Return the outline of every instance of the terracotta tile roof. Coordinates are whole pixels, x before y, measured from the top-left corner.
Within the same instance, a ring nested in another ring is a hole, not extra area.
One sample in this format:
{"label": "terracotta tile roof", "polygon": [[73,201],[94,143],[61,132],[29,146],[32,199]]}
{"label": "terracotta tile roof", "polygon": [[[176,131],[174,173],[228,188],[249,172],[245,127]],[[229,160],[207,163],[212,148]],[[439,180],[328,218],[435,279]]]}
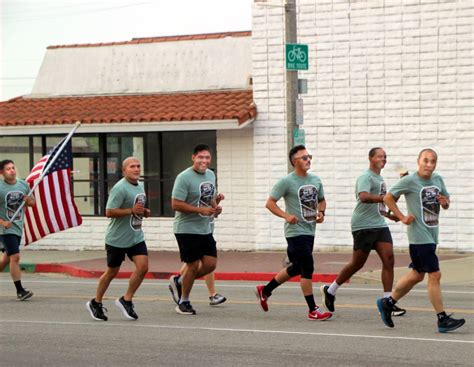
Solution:
{"label": "terracotta tile roof", "polygon": [[111,42],[105,43],[83,44],[59,45],[48,46],[47,49],[68,48],[89,47],[112,46],[120,45],[139,44],[147,43],[166,42],[171,42],[193,40],[215,39],[229,37],[247,37],[251,36],[251,31],[241,31],[239,32],[225,32],[219,33],[201,34],[185,35],[167,36],[157,37],[135,38],[129,41]]}
{"label": "terracotta tile roof", "polygon": [[257,113],[251,90],[241,90],[239,91],[222,91],[168,94],[134,95],[78,97],[44,98],[30,98],[18,97],[5,102],[0,102],[0,127],[31,125],[50,125],[71,124],[78,120],[85,124],[103,124],[112,123],[184,121],[221,120],[238,120],[239,125],[255,117]]}

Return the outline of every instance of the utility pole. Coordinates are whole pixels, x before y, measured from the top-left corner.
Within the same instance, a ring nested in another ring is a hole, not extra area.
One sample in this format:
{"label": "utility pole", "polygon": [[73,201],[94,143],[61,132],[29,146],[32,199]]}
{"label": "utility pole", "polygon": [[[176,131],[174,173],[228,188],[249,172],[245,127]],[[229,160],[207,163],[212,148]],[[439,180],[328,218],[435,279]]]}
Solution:
{"label": "utility pole", "polygon": [[[286,109],[287,131],[287,140],[288,152],[294,145],[294,130],[298,127],[296,123],[296,101],[298,97],[298,70],[286,70]],[[286,0],[285,7],[285,42],[295,44],[297,43],[297,28],[296,5],[296,0]],[[288,161],[288,172],[292,171],[292,166]]]}

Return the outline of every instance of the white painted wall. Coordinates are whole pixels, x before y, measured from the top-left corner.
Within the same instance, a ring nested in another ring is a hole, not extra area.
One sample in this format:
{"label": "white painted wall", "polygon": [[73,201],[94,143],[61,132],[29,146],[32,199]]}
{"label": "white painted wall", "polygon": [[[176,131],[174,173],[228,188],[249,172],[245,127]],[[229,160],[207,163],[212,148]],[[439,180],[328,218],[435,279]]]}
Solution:
{"label": "white painted wall", "polygon": [[36,80],[30,97],[39,97],[73,95],[86,95],[107,94],[184,92],[189,91],[231,89],[247,89],[251,70],[251,37],[224,37],[226,38],[185,41],[117,45],[111,46],[59,48],[48,49]]}
{"label": "white painted wall", "polygon": [[[321,248],[350,248],[352,241],[350,230],[350,216],[355,203],[353,188],[356,177],[368,166],[367,153],[372,146],[384,146],[388,154],[388,165],[383,173],[389,186],[397,180],[396,166],[401,163],[411,171],[416,170],[416,155],[422,147],[431,146],[439,152],[438,172],[444,177],[452,198],[451,208],[441,216],[440,247],[460,250],[473,251],[474,241],[473,149],[474,135],[473,83],[474,79],[473,51],[474,2],[468,0],[447,2],[394,0],[387,2],[367,1],[353,2],[333,0],[298,0],[298,41],[310,45],[310,71],[299,72],[300,78],[307,78],[309,92],[304,97],[306,144],[315,154],[314,169],[324,182],[328,205],[326,222],[317,229],[317,245]],[[258,108],[258,119],[254,125],[254,157],[256,176],[256,208],[256,248],[279,248],[283,246],[281,220],[267,216],[262,208],[271,185],[286,172],[286,158],[284,52],[283,8],[254,4],[253,53],[254,98]],[[407,247],[407,240],[403,226],[395,223],[391,227],[396,247]],[[284,2],[272,1],[273,5]]]}

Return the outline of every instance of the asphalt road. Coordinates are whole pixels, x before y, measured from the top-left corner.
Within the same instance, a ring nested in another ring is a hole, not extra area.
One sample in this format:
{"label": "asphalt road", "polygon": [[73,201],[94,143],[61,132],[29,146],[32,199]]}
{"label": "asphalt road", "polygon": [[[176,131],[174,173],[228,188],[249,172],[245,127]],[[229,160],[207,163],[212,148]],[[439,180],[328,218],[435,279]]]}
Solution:
{"label": "asphalt road", "polygon": [[[139,321],[126,321],[112,302],[123,293],[127,283],[123,280],[117,280],[112,283],[104,303],[108,309],[109,322],[98,322],[91,319],[84,304],[95,294],[96,281],[61,276],[25,275],[22,283],[36,294],[27,302],[17,302],[14,297],[14,289],[8,274],[0,274],[0,364],[6,366],[123,366],[134,364],[144,366],[367,366],[472,366],[474,355],[474,283],[444,286],[444,298],[447,310],[466,319],[466,325],[453,333],[441,334],[437,332],[435,319],[424,286],[420,286],[402,300],[401,305],[409,310],[406,316],[394,319],[396,326],[392,330],[383,325],[376,310],[375,301],[381,292],[376,286],[347,285],[339,289],[334,317],[324,322],[306,320],[306,307],[298,285],[294,283],[277,289],[269,302],[270,310],[266,314],[257,306],[253,282],[218,282],[218,290],[230,299],[224,304],[215,308],[208,305],[206,291],[202,282],[197,282],[192,295],[192,302],[198,313],[195,317],[176,314],[165,281],[146,280],[135,297],[135,308],[139,316]],[[320,303],[319,284],[315,284],[315,293]]]}

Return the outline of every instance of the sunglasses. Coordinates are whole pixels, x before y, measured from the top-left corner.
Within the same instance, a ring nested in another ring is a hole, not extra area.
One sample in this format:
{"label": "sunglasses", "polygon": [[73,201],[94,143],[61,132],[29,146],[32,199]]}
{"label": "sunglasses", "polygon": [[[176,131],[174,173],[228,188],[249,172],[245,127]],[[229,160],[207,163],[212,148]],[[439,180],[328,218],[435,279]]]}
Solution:
{"label": "sunglasses", "polygon": [[305,155],[300,157],[296,157],[293,159],[302,159],[303,161],[312,160],[313,156],[311,155]]}

